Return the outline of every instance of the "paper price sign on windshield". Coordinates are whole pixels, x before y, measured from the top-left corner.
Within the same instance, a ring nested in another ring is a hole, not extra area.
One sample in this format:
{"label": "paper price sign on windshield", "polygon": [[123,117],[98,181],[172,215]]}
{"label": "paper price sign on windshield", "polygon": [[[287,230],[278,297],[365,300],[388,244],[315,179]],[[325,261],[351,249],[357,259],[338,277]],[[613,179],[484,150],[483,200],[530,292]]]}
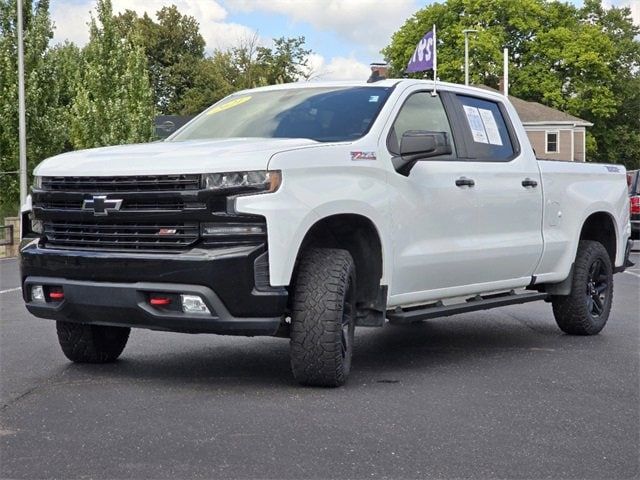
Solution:
{"label": "paper price sign on windshield", "polygon": [[206,115],[212,115],[219,112],[232,108],[247,102],[251,99],[251,96],[243,96],[243,97],[232,99],[227,102],[213,107],[208,111],[207,111]]}

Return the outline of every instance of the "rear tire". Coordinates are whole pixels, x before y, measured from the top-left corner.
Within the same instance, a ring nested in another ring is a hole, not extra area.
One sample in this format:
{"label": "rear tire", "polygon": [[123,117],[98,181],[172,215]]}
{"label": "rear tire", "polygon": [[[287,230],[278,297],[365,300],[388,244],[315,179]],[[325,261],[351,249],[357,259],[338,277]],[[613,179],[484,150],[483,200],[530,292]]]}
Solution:
{"label": "rear tire", "polygon": [[299,263],[293,296],[291,319],[290,351],[291,365],[294,377],[300,383],[304,385],[328,387],[336,387],[344,384],[350,372],[353,349],[355,322],[355,272],[354,261],[347,250],[318,248],[305,251]]}
{"label": "rear tire", "polygon": [[115,361],[123,351],[129,338],[130,328],[98,325],[91,325],[58,321],[57,326],[58,339],[63,352],[69,360],[79,363],[107,363]]}
{"label": "rear tire", "polygon": [[608,252],[600,242],[584,240],[580,241],[574,267],[571,293],[566,296],[553,296],[552,303],[554,316],[559,327],[563,332],[573,335],[594,335],[599,333],[604,327],[608,320],[613,298],[613,271]]}

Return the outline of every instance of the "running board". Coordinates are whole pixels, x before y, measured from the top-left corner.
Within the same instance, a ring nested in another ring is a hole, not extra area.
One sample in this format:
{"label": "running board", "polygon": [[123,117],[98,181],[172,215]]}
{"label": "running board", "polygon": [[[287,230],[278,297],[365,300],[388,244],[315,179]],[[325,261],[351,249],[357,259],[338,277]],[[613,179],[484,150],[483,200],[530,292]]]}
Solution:
{"label": "running board", "polygon": [[441,301],[431,304],[401,309],[387,310],[387,318],[390,323],[399,324],[406,324],[434,318],[443,317],[480,310],[484,310],[511,305],[520,304],[536,301],[544,300],[548,298],[548,294],[544,293],[532,293],[516,294],[513,290],[509,292],[486,295],[479,295],[466,299],[465,303],[461,303],[450,305],[444,305]]}

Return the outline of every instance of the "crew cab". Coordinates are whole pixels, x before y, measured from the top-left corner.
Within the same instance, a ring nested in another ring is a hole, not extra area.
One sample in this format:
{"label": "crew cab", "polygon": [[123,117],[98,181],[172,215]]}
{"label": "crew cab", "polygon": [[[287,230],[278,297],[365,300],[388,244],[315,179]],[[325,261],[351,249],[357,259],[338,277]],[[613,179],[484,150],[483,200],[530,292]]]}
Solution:
{"label": "crew cab", "polygon": [[629,202],[623,166],[537,160],[513,106],[500,94],[466,86],[409,79],[388,79],[376,82],[327,82],[287,84],[238,92],[216,103],[164,141],[70,152],[45,160],[35,169],[35,181],[22,215],[21,273],[25,306],[35,316],[56,320],[59,341],[65,355],[74,362],[112,362],[125,348],[131,327],[171,331],[289,338],[292,373],[301,384],[321,386],[343,385],[351,369],[355,327],[415,322],[452,314],[540,300],[550,302],[559,328],[571,335],[594,335],[606,325],[612,304],[613,274],[625,268],[630,242]]}

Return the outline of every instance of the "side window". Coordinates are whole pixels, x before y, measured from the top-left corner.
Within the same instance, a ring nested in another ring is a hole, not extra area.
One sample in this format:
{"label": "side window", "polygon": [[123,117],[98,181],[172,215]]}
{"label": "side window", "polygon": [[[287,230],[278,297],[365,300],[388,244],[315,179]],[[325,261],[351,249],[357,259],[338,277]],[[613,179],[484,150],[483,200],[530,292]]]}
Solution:
{"label": "side window", "polygon": [[472,155],[478,160],[497,161],[508,161],[513,158],[515,150],[503,115],[497,103],[477,98],[458,95],[457,97],[462,106],[465,126],[470,130]]}
{"label": "side window", "polygon": [[449,122],[441,100],[439,96],[432,96],[431,93],[423,92],[418,92],[413,94],[406,100],[396,118],[388,138],[388,147],[391,153],[398,154],[402,136],[406,131],[417,130],[443,132],[447,134],[452,147],[453,154],[444,156],[443,159],[457,156]]}

